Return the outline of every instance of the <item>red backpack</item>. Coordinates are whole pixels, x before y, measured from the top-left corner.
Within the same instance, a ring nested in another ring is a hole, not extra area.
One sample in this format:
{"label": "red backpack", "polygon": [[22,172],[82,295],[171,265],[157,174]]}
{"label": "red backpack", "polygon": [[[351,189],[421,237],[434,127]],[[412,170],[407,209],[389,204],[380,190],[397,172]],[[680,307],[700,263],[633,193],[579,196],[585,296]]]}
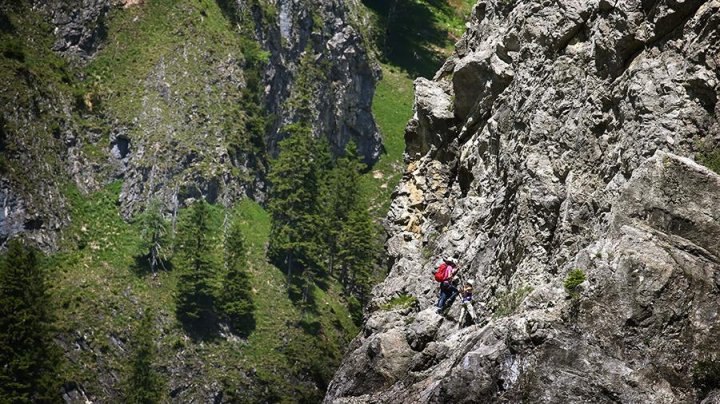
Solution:
{"label": "red backpack", "polygon": [[450,278],[452,267],[443,262],[444,263],[441,263],[437,270],[434,274],[434,277],[437,282],[443,282],[449,278]]}

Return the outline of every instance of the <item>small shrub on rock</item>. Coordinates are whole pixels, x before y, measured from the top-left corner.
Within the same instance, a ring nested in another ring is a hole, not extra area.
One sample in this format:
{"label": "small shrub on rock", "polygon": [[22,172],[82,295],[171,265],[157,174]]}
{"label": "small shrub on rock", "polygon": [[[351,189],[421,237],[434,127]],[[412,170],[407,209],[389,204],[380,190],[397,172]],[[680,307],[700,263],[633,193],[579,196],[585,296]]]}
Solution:
{"label": "small shrub on rock", "polygon": [[527,295],[533,291],[533,288],[529,286],[525,286],[514,290],[500,294],[498,297],[498,305],[494,315],[497,318],[512,315],[519,307]]}
{"label": "small shrub on rock", "polygon": [[402,294],[393,298],[385,304],[381,306],[382,309],[387,311],[397,309],[404,309],[409,308],[417,304],[417,298],[411,295],[407,294]]}
{"label": "small shrub on rock", "polygon": [[699,162],[707,167],[713,171],[720,174],[720,147],[715,149],[711,150],[701,153],[699,157]]}
{"label": "small shrub on rock", "polygon": [[575,269],[569,273],[564,282],[564,287],[573,298],[579,297],[578,296],[577,290],[575,289],[587,279],[585,272],[581,269]]}

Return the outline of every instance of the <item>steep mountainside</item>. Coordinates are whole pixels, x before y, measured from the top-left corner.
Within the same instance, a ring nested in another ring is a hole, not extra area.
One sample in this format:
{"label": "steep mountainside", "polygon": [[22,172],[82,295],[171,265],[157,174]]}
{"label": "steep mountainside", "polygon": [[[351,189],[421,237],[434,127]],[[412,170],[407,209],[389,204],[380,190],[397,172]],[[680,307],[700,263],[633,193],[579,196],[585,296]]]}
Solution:
{"label": "steep mountainside", "polygon": [[[393,263],[388,278],[376,288],[365,324],[328,389],[327,402],[716,402],[720,383],[718,310],[720,258],[720,176],[706,167],[719,170],[720,1],[479,1],[455,53],[431,80],[416,80],[415,115],[406,129],[406,170],[389,212],[387,250]],[[483,318],[482,324],[459,327],[459,303],[443,316],[436,314],[437,285],[430,275],[438,256],[459,254],[462,279],[475,279],[475,305]],[[588,278],[576,288],[562,288],[570,272],[579,269]]]}
{"label": "steep mountainside", "polygon": [[284,126],[306,115],[312,117],[314,133],[328,138],[334,151],[339,152],[353,139],[368,162],[378,158],[382,143],[370,111],[377,72],[370,61],[354,22],[360,25],[359,4],[336,1],[172,1],[96,0],[92,1],[8,2],[0,6],[0,33],[2,37],[2,132],[4,165],[0,192],[3,200],[2,239],[20,232],[30,233],[45,249],[57,248],[57,231],[69,222],[63,187],[75,186],[84,192],[94,191],[116,179],[123,178],[122,212],[128,218],[144,208],[150,196],[161,199],[169,211],[184,206],[185,199],[199,197],[227,204],[247,195],[261,202],[265,196],[268,157],[277,154],[277,142],[285,136]]}
{"label": "steep mountainside", "polygon": [[[268,163],[277,152],[277,142],[286,136],[284,125],[302,119],[319,136],[325,136],[336,153],[354,139],[367,161],[374,161],[381,151],[380,138],[369,109],[378,73],[368,57],[359,29],[362,9],[354,2],[332,1],[113,0],[33,1],[0,1],[0,202],[0,251],[11,236],[23,238],[51,253],[38,261],[47,281],[54,343],[62,350],[62,367],[50,377],[63,387],[55,396],[69,402],[127,402],[130,359],[139,351],[140,326],[155,351],[151,367],[161,378],[156,394],[167,402],[319,402],[349,340],[358,331],[353,319],[360,306],[333,277],[308,286],[304,303],[292,298],[284,273],[269,263],[265,255],[271,220],[260,204],[266,200]],[[184,208],[200,198],[209,201],[205,247],[200,253],[212,269],[205,282],[214,298],[225,291],[229,271],[223,244],[231,224],[236,222],[244,235],[247,254],[240,258],[245,296],[251,296],[254,310],[245,330],[237,330],[221,316],[209,318],[211,332],[194,329],[178,320],[178,295],[182,293],[183,274],[191,271],[177,253],[183,247],[171,243],[189,217]],[[150,269],[146,243],[153,229],[138,217],[157,199],[165,233],[163,265]],[[13,388],[3,379],[0,395]]]}

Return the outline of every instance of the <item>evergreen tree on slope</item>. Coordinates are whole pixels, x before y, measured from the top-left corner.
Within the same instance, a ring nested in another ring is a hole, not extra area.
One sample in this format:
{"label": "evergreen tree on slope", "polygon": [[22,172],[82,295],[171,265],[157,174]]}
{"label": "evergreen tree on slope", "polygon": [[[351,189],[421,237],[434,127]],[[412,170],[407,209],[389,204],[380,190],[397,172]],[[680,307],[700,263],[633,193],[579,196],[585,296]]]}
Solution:
{"label": "evergreen tree on slope", "polygon": [[293,282],[293,272],[297,270],[304,276],[309,276],[304,270],[317,268],[317,260],[322,242],[319,238],[318,191],[316,149],[314,140],[307,126],[298,123],[285,127],[290,136],[280,142],[280,152],[277,158],[272,162],[269,177],[271,184],[268,207],[271,217],[271,227],[268,252],[270,258],[279,268],[286,268],[288,285]]}
{"label": "evergreen tree on slope", "polygon": [[157,352],[154,337],[152,318],[152,312],[145,311],[142,319],[135,333],[133,340],[133,352],[130,365],[131,371],[126,388],[126,402],[132,404],[152,404],[160,402],[163,396],[162,392],[164,387],[161,379],[157,372],[153,367]]}
{"label": "evergreen tree on slope", "polygon": [[341,233],[338,238],[338,263],[341,269],[340,280],[345,288],[360,298],[361,302],[365,303],[374,280],[372,276],[380,248],[378,240],[378,230],[367,209],[367,203],[358,202],[354,205],[348,216],[347,221],[343,224]]}
{"label": "evergreen tree on slope", "polygon": [[326,227],[325,234],[326,238],[329,272],[332,273],[336,264],[338,249],[338,240],[342,233],[350,212],[357,203],[361,193],[360,184],[361,171],[366,167],[358,158],[356,144],[351,141],[346,148],[345,154],[337,159],[335,166],[326,177],[326,184],[323,194],[323,217],[329,218],[330,222]]}
{"label": "evergreen tree on slope", "polygon": [[49,302],[44,276],[37,264],[37,259],[35,251],[26,247],[19,239],[9,241],[7,254],[0,266],[0,402],[54,402],[59,400],[59,390],[57,370],[59,359],[57,348],[53,345]]}
{"label": "evergreen tree on slope", "polygon": [[[210,219],[210,208],[206,201],[201,200],[193,204],[189,209],[189,214],[180,221],[177,236],[178,263],[177,267],[180,272],[177,288],[177,294],[176,309],[178,318],[187,326],[199,326],[212,327],[215,321],[213,279],[217,271],[217,265],[213,257],[213,245]],[[209,330],[195,330],[205,332]]]}
{"label": "evergreen tree on slope", "polygon": [[138,218],[141,228],[141,250],[145,252],[145,256],[153,274],[157,271],[158,266],[164,267],[165,263],[169,258],[170,242],[169,226],[162,213],[162,205],[158,199],[152,199],[148,204],[147,208]]}
{"label": "evergreen tree on slope", "polygon": [[224,241],[226,271],[219,301],[220,310],[225,318],[235,330],[246,336],[254,327],[254,320],[253,316],[254,306],[251,294],[251,286],[246,267],[247,262],[244,236],[240,227],[240,223],[237,218],[233,218]]}

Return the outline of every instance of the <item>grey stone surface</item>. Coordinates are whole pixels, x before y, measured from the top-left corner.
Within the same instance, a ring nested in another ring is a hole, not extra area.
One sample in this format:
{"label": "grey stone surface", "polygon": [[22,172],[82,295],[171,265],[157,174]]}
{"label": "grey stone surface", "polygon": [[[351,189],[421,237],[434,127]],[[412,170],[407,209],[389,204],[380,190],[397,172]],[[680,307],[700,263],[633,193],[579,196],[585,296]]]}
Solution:
{"label": "grey stone surface", "polygon": [[[387,279],[375,288],[366,321],[374,326],[357,337],[328,390],[325,402],[562,402],[685,403],[717,400],[717,392],[703,390],[693,381],[697,364],[718,361],[720,332],[717,326],[720,260],[720,177],[694,161],[707,146],[719,147],[718,98],[720,91],[720,1],[614,1],[511,2],[480,1],[455,52],[431,81],[416,82],[415,115],[407,127],[406,170],[387,217],[387,251],[392,265]],[[436,283],[430,274],[438,256],[460,254],[461,277],[475,279],[475,299],[486,304],[483,324],[457,330],[458,303],[431,328],[427,312],[437,299]],[[356,377],[359,368],[371,373],[370,342],[399,327],[415,355],[408,363],[403,352],[398,359],[408,372],[398,379]],[[381,305],[403,290],[420,302],[415,310],[389,320]],[[588,276],[573,298],[562,286],[567,274],[578,267]]]}
{"label": "grey stone surface", "polygon": [[277,142],[283,138],[283,126],[296,120],[297,111],[287,102],[299,91],[309,90],[293,87],[301,68],[300,63],[306,52],[311,52],[315,67],[322,69],[322,77],[310,83],[314,88],[312,99],[313,130],[317,136],[327,136],[333,151],[342,152],[351,139],[358,145],[358,151],[368,162],[375,161],[379,156],[381,149],[381,138],[372,115],[371,106],[376,81],[380,74],[379,69],[370,59],[361,36],[355,27],[362,23],[355,16],[359,1],[315,0],[304,2],[289,0],[278,0],[276,6],[278,10],[278,24],[269,26],[258,21],[257,30],[264,47],[270,52],[271,66],[267,70],[265,79],[268,85],[266,91],[269,112],[279,118],[274,123],[268,138],[268,146],[272,154],[277,153]]}
{"label": "grey stone surface", "polygon": [[56,40],[53,46],[53,50],[66,56],[81,61],[86,61],[93,57],[107,36],[107,29],[106,22],[108,14],[113,7],[120,7],[128,3],[132,3],[132,0],[72,0],[68,1],[33,1],[37,7],[42,7],[46,9],[54,29]]}

